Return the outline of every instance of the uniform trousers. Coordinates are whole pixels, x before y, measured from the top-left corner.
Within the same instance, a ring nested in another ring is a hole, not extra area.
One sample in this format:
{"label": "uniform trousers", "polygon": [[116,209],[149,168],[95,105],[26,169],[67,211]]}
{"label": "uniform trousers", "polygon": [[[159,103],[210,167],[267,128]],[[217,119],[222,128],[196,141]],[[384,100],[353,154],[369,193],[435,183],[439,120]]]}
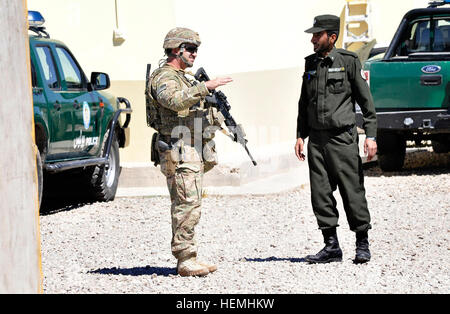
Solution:
{"label": "uniform trousers", "polygon": [[173,256],[178,259],[185,259],[197,256],[197,243],[195,235],[195,228],[199,222],[201,215],[202,191],[203,183],[204,165],[194,147],[188,146],[184,146],[184,156],[187,161],[180,161],[178,157],[174,158],[173,154],[175,150],[160,153],[161,171],[166,177],[168,190],[170,195],[171,201],[172,234],[171,249]]}
{"label": "uniform trousers", "polygon": [[318,223],[319,229],[323,230],[337,227],[339,215],[337,208],[337,203],[333,193],[338,187],[343,201],[344,208],[350,229],[355,232],[366,231],[371,228],[370,221],[370,216],[365,195],[364,180],[361,157],[359,155],[358,136],[356,126],[334,130],[311,130],[309,135],[308,150],[308,158],[311,192],[311,197],[313,210]]}

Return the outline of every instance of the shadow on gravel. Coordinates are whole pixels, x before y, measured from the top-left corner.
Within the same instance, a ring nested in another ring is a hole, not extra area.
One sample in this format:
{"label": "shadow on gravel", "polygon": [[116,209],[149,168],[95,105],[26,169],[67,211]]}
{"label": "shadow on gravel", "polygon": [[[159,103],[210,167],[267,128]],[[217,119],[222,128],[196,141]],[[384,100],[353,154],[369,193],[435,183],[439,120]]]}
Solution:
{"label": "shadow on gravel", "polygon": [[87,199],[77,198],[44,198],[41,205],[40,211],[40,215],[43,216],[55,214],[60,212],[69,211],[82,207],[86,205],[92,204],[93,202]]}
{"label": "shadow on gravel", "polygon": [[43,197],[40,211],[40,215],[42,216],[54,214],[59,212],[68,211],[93,203],[92,198],[86,193],[86,183],[83,179],[80,174],[74,171],[64,173],[51,174],[45,173],[44,176],[44,186]]}
{"label": "shadow on gravel", "polygon": [[273,257],[263,258],[244,258],[245,261],[250,262],[263,262],[282,261],[288,261],[294,263],[306,263],[306,260],[303,258],[280,258],[272,256]]}
{"label": "shadow on gravel", "polygon": [[111,268],[104,268],[91,271],[87,272],[93,274],[114,275],[137,276],[153,275],[162,276],[177,275],[176,268],[161,267],[157,267],[145,266],[146,267],[123,268],[119,268],[115,267]]}
{"label": "shadow on gravel", "polygon": [[368,177],[380,177],[382,176],[386,177],[405,176],[409,176],[413,175],[418,176],[438,175],[445,174],[450,174],[450,168],[442,167],[424,167],[409,169],[403,169],[399,171],[394,171],[390,172],[382,171],[379,167],[375,167],[375,168],[364,170],[364,175]]}
{"label": "shadow on gravel", "polygon": [[438,154],[428,150],[424,149],[418,151],[408,152],[406,155],[404,165],[402,170],[389,172],[383,171],[380,168],[377,161],[363,164],[364,175],[370,177],[380,177],[409,176],[414,175],[418,176],[425,175],[433,175],[450,174],[450,153]]}

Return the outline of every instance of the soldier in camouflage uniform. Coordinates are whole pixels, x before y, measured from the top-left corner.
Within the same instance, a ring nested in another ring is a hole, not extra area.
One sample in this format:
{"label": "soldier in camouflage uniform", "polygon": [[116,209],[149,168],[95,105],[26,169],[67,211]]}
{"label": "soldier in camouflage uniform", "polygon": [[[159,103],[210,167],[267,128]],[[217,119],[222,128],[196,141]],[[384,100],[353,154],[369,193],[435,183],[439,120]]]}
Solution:
{"label": "soldier in camouflage uniform", "polygon": [[165,62],[152,73],[149,82],[147,96],[153,99],[156,110],[157,121],[154,126],[158,132],[157,143],[162,145],[157,145],[162,173],[166,176],[168,189],[171,197],[172,239],[171,245],[172,253],[178,261],[177,268],[178,274],[182,276],[204,276],[216,270],[218,266],[205,264],[197,260],[197,247],[194,228],[198,224],[201,214],[202,189],[204,172],[209,171],[217,162],[217,156],[214,147],[214,131],[218,129],[223,121],[223,116],[214,108],[205,103],[205,97],[213,90],[232,81],[232,78],[224,77],[205,82],[197,82],[191,73],[184,71],[189,67],[193,66],[201,42],[198,33],[186,28],[174,28],[166,35],[163,47],[167,56]]}

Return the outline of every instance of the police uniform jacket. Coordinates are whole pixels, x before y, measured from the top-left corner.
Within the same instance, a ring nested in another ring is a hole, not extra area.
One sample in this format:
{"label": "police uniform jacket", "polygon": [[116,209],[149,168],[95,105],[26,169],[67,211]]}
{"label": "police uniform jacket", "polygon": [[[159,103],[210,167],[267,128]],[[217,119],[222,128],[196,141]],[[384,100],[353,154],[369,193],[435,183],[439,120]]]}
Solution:
{"label": "police uniform jacket", "polygon": [[305,58],[305,71],[303,78],[297,123],[297,138],[306,138],[311,130],[329,130],[342,129],[354,126],[356,122],[355,109],[355,102],[359,105],[362,111],[364,120],[363,126],[367,137],[376,137],[376,114],[372,97],[358,58],[355,53],[342,49],[334,48],[324,59],[316,53]]}

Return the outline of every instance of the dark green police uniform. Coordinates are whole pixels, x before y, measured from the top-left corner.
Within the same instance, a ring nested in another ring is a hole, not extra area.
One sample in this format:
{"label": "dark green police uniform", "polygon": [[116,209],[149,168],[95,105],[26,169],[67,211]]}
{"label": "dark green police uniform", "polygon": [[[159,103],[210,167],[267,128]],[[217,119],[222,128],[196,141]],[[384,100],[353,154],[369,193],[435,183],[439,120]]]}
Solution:
{"label": "dark green police uniform", "polygon": [[299,113],[297,123],[297,138],[309,138],[308,147],[308,159],[310,176],[312,205],[320,229],[324,230],[337,227],[339,214],[336,208],[336,201],[332,193],[339,188],[350,229],[355,232],[366,231],[371,228],[370,223],[370,216],[367,205],[361,159],[359,155],[358,136],[356,127],[355,102],[360,106],[364,117],[364,127],[367,137],[376,137],[376,115],[372,98],[357,55],[346,50],[335,48],[323,59],[317,53],[306,57],[305,70],[299,104]]}

